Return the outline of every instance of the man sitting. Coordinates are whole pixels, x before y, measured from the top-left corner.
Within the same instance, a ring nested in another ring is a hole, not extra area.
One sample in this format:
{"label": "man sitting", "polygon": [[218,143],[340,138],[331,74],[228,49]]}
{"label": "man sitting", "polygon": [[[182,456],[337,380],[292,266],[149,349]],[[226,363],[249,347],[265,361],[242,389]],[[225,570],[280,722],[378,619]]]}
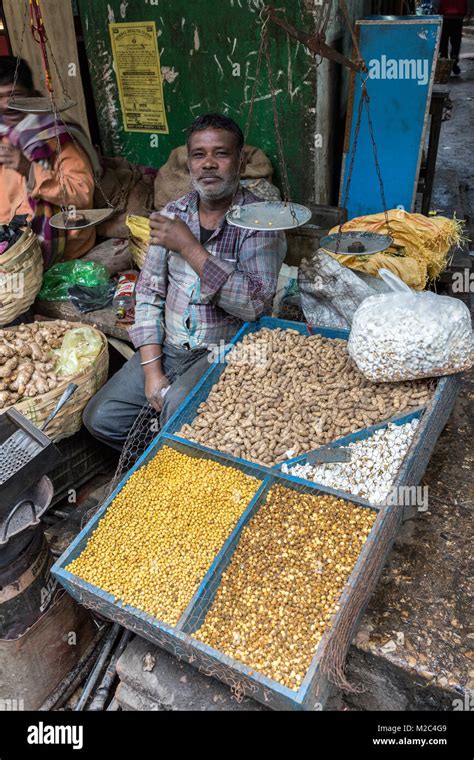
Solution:
{"label": "man sitting", "polygon": [[[94,169],[101,170],[96,152],[78,125],[64,124],[60,119],[56,125],[53,113],[33,114],[11,109],[8,105],[14,82],[17,59],[11,56],[0,57],[0,223],[8,223],[17,214],[27,214],[32,221],[32,227],[41,243],[45,268],[62,259],[74,259],[82,256],[92,248],[95,242],[95,229],[91,228],[63,231],[51,227],[48,220],[64,206],[79,210],[93,207],[94,183]],[[31,70],[25,61],[20,60],[15,86],[14,97],[22,99],[39,95],[34,88]],[[58,143],[62,147],[59,156]]]}
{"label": "man sitting", "polygon": [[197,118],[188,130],[188,163],[194,191],[167,205],[163,210],[174,218],[155,212],[151,215],[151,244],[138,282],[134,325],[129,332],[138,351],[89,402],[83,417],[84,423],[93,435],[117,449],[121,448],[137,416],[147,402],[160,412],[160,423],[165,424],[215,358],[212,349],[231,339],[244,321],[254,321],[271,310],[279,273],[286,249],[284,233],[246,230],[227,224],[225,216],[231,206],[257,202],[258,198],[238,184],[244,165],[244,137],[238,125],[228,117],[217,114],[208,114]]}

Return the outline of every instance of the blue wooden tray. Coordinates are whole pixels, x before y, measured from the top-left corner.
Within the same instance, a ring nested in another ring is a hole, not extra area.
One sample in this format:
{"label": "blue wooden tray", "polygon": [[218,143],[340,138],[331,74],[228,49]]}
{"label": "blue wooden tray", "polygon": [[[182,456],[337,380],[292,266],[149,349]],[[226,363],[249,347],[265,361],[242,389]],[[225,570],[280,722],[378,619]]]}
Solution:
{"label": "blue wooden tray", "polygon": [[[336,446],[343,445],[368,436],[376,429],[384,427],[391,422],[399,423],[400,418],[407,422],[415,416],[421,416],[421,422],[416,432],[411,445],[400,467],[393,485],[395,489],[404,486],[416,486],[420,483],[438,439],[450,415],[460,388],[461,373],[443,377],[438,380],[435,392],[429,403],[413,412],[405,412],[400,415],[395,415],[370,427],[360,429],[327,445]],[[191,424],[197,415],[200,404],[206,400],[212,388],[217,382],[226,366],[226,357],[232,349],[246,334],[257,332],[261,329],[292,329],[306,335],[320,334],[325,337],[348,340],[349,330],[322,328],[312,325],[269,317],[263,317],[256,322],[244,324],[234,337],[220,357],[207,371],[165,426],[161,432],[170,435],[181,441],[188,441],[179,436],[179,431],[184,424]],[[417,511],[416,506],[404,505],[404,519],[413,517]],[[221,451],[228,460],[241,464],[250,464],[250,460],[234,457]],[[268,472],[281,472],[281,462],[271,467],[260,466]],[[345,493],[326,488],[327,492],[346,497]],[[195,442],[196,446],[207,452],[214,450]],[[369,503],[351,495],[351,499],[364,504]]]}
{"label": "blue wooden tray", "polygon": [[[250,695],[275,709],[322,709],[331,691],[331,685],[326,676],[321,673],[320,664],[325,642],[339,631],[345,605],[349,602],[361,584],[367,588],[367,578],[362,574],[373,548],[386,528],[389,520],[398,519],[392,507],[365,507],[377,513],[377,518],[340,599],[340,609],[333,618],[332,626],[321,642],[299,691],[291,690],[194,639],[191,635],[199,626],[210,608],[224,571],[228,565],[238,544],[242,529],[265,501],[269,489],[274,485],[279,484],[303,493],[324,494],[329,490],[309,483],[303,484],[294,478],[267,473],[256,465],[248,469],[232,463],[248,474],[261,479],[261,485],[213,562],[176,626],[172,627],[133,607],[116,602],[112,595],[70,573],[66,568],[85,548],[87,543],[110,504],[127,481],[128,477],[121,482],[115,491],[53,566],[52,573],[78,602],[129,629],[191,664],[203,672],[217,677],[239,693]],[[135,465],[134,471],[151,459],[162,446],[169,446],[187,455],[209,458],[224,464],[224,458],[214,452],[203,452],[196,446],[185,444],[165,434],[150,446],[142,460]],[[376,574],[371,576],[370,583],[374,586],[381,572],[388,552],[388,547],[381,556]],[[360,604],[352,625],[355,631],[365,606]],[[349,499],[344,495],[344,500],[357,504],[357,499]],[[393,539],[397,532],[393,529]]]}
{"label": "blue wooden tray", "polygon": [[[225,362],[216,361],[104,504],[53,566],[52,573],[76,600],[191,663],[205,673],[215,676],[234,688],[237,694],[247,694],[275,709],[318,709],[323,707],[330,692],[329,680],[321,671],[322,646],[342,627],[345,610],[351,609],[351,630],[355,631],[365,606],[354,602],[355,594],[361,586],[369,590],[374,588],[403,517],[402,510],[389,506],[378,507],[353,496],[279,473],[277,468],[270,469],[180,438],[176,434],[184,423],[194,419],[199,404],[204,400],[224,369]],[[261,505],[269,488],[276,483],[305,492],[332,494],[378,512],[377,519],[341,597],[339,610],[334,617],[332,626],[321,643],[299,691],[290,690],[194,639],[190,635],[199,625],[211,604],[222,574],[237,546],[242,528]],[[239,469],[260,479],[261,486],[219,552],[185,611],[174,628],[133,607],[116,603],[111,595],[71,574],[65,569],[83,550],[101,518],[130,475],[154,456],[164,444],[193,456],[205,457]],[[455,375],[439,379],[434,396],[424,410],[419,410],[421,421],[409,451],[398,473],[398,484],[416,485],[421,479],[439,435],[448,419],[460,386],[460,376]],[[328,337],[348,339],[348,331],[326,329],[270,318],[263,318],[257,322],[244,325],[226,351],[246,334],[264,328],[292,328],[304,334],[318,333]],[[342,445],[346,439],[356,440],[370,434],[371,428],[366,428],[336,441],[331,445]],[[377,562],[369,562],[375,545],[379,549]],[[372,427],[383,426],[387,421]]]}

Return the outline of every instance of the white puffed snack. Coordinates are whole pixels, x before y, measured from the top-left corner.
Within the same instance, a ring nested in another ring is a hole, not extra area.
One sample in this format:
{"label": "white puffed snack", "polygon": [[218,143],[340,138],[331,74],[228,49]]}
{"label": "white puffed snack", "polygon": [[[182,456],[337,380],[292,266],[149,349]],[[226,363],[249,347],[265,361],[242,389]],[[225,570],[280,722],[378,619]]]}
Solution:
{"label": "white puffed snack", "polygon": [[383,504],[387,502],[392,492],[394,480],[399,468],[405,457],[419,425],[419,420],[415,419],[410,422],[399,425],[393,423],[374,432],[370,437],[348,444],[351,454],[351,461],[344,463],[330,463],[312,466],[306,462],[282,465],[282,472],[288,474],[361,497],[373,504]]}
{"label": "white puffed snack", "polygon": [[348,352],[366,378],[373,381],[402,381],[451,374],[471,368],[474,360],[474,343],[469,310],[460,300],[450,297],[437,295],[431,292],[414,292],[394,275],[385,269],[378,272],[394,292],[369,297],[363,301],[355,313],[348,343]]}

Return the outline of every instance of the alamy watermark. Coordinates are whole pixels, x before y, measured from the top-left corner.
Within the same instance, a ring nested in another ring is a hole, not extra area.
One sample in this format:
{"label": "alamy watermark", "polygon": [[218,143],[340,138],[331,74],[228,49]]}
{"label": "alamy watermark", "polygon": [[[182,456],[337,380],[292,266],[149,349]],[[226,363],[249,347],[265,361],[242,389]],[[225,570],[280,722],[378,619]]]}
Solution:
{"label": "alamy watermark", "polygon": [[386,505],[393,505],[401,507],[415,507],[420,512],[424,512],[428,510],[429,506],[429,486],[395,486],[390,491],[383,503]]}
{"label": "alamy watermark", "polygon": [[208,344],[209,351],[208,358],[209,363],[212,364],[217,361],[220,363],[225,363],[230,362],[234,364],[245,365],[249,365],[264,368],[268,367],[269,359],[267,345],[248,344],[242,343],[235,345],[227,343],[222,340],[217,344]]}
{"label": "alamy watermark", "polygon": [[452,289],[453,293],[474,293],[474,273],[467,267],[460,271],[452,273]]}
{"label": "alamy watermark", "polygon": [[385,80],[415,80],[420,87],[428,84],[430,75],[430,63],[428,59],[399,59],[389,58],[385,55],[381,55],[380,59],[370,59],[368,63],[368,75],[370,79]]}
{"label": "alamy watermark", "polygon": [[25,711],[24,699],[20,698],[0,698],[0,712],[5,711]]}
{"label": "alamy watermark", "polygon": [[25,289],[25,281],[24,274],[20,272],[7,272],[4,270],[0,270],[0,302],[4,296],[11,296],[14,298],[20,298],[24,297]]}

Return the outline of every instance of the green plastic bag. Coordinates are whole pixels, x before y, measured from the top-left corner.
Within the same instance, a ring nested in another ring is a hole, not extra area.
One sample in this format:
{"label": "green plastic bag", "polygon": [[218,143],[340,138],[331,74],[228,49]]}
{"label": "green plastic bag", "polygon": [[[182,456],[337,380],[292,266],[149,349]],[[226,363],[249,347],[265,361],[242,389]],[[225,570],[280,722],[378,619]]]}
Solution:
{"label": "green plastic bag", "polygon": [[56,264],[46,271],[43,277],[42,287],[38,296],[39,300],[61,301],[69,299],[68,288],[74,285],[80,285],[92,287],[103,286],[107,285],[109,281],[109,274],[105,266],[97,262],[89,261],[74,260]]}

